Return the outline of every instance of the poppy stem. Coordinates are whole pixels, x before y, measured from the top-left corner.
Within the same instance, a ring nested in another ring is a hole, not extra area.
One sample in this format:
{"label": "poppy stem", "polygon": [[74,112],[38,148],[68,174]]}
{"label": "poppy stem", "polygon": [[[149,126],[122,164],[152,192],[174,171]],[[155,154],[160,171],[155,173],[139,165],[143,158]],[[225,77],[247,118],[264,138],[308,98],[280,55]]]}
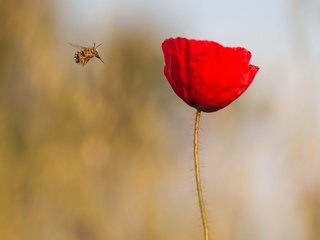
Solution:
{"label": "poppy stem", "polygon": [[207,221],[205,206],[203,198],[201,181],[200,172],[199,160],[198,151],[198,143],[199,127],[201,112],[200,110],[197,110],[195,119],[194,134],[194,160],[195,174],[197,190],[198,199],[201,216],[203,229],[204,235],[204,240],[209,240],[209,234],[208,219]]}

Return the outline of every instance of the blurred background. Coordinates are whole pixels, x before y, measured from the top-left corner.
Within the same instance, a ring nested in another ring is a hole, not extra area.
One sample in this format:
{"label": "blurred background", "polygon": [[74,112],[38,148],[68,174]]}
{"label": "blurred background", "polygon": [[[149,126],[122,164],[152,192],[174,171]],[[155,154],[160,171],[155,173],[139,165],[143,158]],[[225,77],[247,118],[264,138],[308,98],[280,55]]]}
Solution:
{"label": "blurred background", "polygon": [[[120,240],[125,239],[138,240],[201,239],[202,233],[194,182],[192,150],[193,126],[195,110],[185,105],[173,92],[163,75],[163,60],[160,45],[165,38],[179,36],[217,41],[225,45],[247,47],[253,54],[252,63],[261,67],[260,71],[246,93],[228,107],[216,113],[202,115],[200,138],[200,157],[206,200],[212,235],[218,240],[320,240],[320,113],[319,104],[320,27],[320,0],[282,0],[256,1],[252,0],[200,1],[86,0],[52,1],[0,0],[0,240]],[[73,58],[75,50],[67,42],[87,46],[102,43],[99,52],[105,64],[94,58],[84,67],[75,64]]]}

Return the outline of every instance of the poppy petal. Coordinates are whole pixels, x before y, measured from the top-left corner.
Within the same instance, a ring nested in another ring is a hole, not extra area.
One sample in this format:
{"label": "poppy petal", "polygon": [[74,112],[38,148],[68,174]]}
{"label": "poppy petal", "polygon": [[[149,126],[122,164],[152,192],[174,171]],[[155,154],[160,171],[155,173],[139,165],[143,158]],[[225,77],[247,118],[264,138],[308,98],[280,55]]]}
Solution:
{"label": "poppy petal", "polygon": [[197,40],[182,38],[171,38],[166,40],[162,43],[162,47],[165,62],[164,73],[174,92],[189,105],[205,112],[213,112],[221,109],[228,105],[240,96],[246,90],[253,80],[259,68],[250,64],[251,55],[250,51],[240,47],[225,47],[218,43],[212,41],[202,40]]}

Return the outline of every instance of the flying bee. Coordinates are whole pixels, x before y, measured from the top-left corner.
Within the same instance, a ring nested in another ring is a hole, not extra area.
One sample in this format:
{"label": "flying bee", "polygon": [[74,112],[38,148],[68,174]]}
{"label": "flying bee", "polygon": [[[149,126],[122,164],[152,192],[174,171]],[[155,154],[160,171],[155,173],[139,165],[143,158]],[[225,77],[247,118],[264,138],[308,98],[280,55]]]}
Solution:
{"label": "flying bee", "polygon": [[100,61],[104,63],[104,62],[100,57],[98,52],[97,49],[101,44],[95,46],[95,42],[93,46],[94,47],[85,47],[69,43],[72,46],[78,49],[74,56],[74,59],[77,64],[81,64],[84,66],[91,58],[95,57],[99,59]]}

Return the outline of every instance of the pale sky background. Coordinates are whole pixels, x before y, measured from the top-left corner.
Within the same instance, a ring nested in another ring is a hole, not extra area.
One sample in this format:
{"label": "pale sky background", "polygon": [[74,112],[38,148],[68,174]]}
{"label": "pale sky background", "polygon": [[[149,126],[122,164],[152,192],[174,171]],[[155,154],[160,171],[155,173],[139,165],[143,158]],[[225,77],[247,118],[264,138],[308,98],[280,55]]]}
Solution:
{"label": "pale sky background", "polygon": [[[307,54],[311,64],[320,62],[320,46],[317,41],[320,36],[320,30],[317,24],[320,20],[320,0],[276,0],[262,1],[248,0],[238,1],[234,0],[216,1],[188,1],[179,0],[175,1],[165,0],[148,1],[112,0],[105,1],[101,0],[73,0],[65,1],[61,0],[55,2],[57,13],[57,20],[60,24],[64,37],[70,40],[77,39],[82,39],[87,42],[91,42],[92,36],[98,41],[105,42],[106,33],[116,28],[120,25],[128,26],[139,23],[154,28],[159,35],[159,44],[166,37],[182,36],[190,38],[207,39],[213,40],[229,46],[242,46],[251,50],[253,54],[252,61],[259,65],[274,65],[294,60],[293,58],[303,50]],[[303,41],[301,45],[295,41]],[[301,39],[292,39],[297,36]],[[303,32],[298,28],[304,28]]]}
{"label": "pale sky background", "polygon": [[63,23],[68,31],[80,31],[91,28],[95,26],[98,28],[104,26],[105,30],[114,26],[120,22],[127,24],[146,21],[159,27],[158,31],[163,34],[163,37],[178,35],[194,38],[210,39],[223,42],[224,44],[237,45],[245,45],[253,51],[258,51],[271,46],[273,51],[282,51],[288,53],[290,50],[290,42],[288,45],[290,34],[288,19],[291,16],[287,6],[287,1],[279,1],[275,0],[265,1],[246,0],[242,1],[229,0],[223,1],[182,1],[184,0],[172,1],[167,0],[159,1],[128,1],[124,0],[120,1],[112,0],[108,1],[96,0],[92,1],[86,0],[72,0],[68,1],[59,1],[58,10],[64,17]]}

